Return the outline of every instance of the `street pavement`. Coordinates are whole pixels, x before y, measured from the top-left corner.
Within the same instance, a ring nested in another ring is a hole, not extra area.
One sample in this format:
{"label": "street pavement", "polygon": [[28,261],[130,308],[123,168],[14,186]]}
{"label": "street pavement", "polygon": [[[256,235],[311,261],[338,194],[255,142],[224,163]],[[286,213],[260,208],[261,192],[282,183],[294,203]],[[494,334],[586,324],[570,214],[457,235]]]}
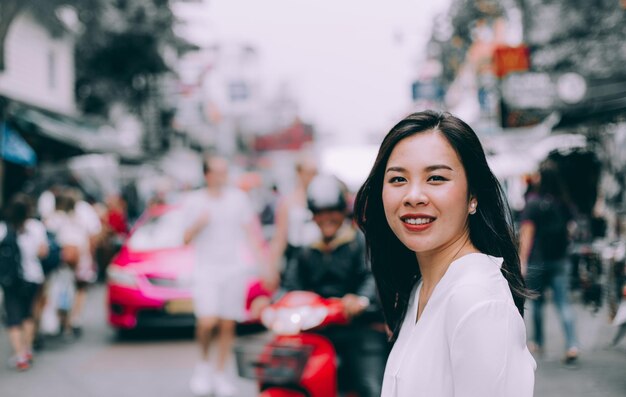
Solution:
{"label": "street pavement", "polygon": [[[153,332],[120,339],[105,323],[104,288],[97,286],[90,291],[85,319],[84,334],[81,339],[71,342],[56,340],[48,341],[46,348],[37,355],[35,365],[28,372],[18,373],[0,365],[0,397],[102,397],[106,396],[127,397],[147,396],[162,397],[192,397],[187,385],[197,358],[197,349],[193,342],[192,330]],[[535,397],[622,397],[626,396],[626,338],[615,348],[606,347],[616,330],[608,324],[606,312],[601,311],[595,315],[580,306],[576,306],[578,332],[581,343],[581,359],[577,369],[566,368],[560,363],[563,347],[563,338],[553,305],[546,305],[547,346],[544,357],[537,360]],[[238,383],[241,397],[252,397],[257,393],[254,382],[241,379]],[[0,359],[5,360],[9,355],[9,347],[6,333],[3,328],[0,332]],[[239,337],[238,342],[245,342],[257,336]],[[235,373],[234,361],[230,371]]]}

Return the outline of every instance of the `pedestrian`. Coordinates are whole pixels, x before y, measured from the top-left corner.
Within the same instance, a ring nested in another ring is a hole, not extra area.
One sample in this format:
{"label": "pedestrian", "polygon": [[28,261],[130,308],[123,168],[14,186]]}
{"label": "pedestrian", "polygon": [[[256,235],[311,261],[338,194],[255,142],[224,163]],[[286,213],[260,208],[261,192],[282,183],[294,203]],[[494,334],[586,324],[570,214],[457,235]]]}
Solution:
{"label": "pedestrian", "polygon": [[546,289],[552,289],[552,298],[560,317],[565,337],[565,353],[563,361],[566,365],[572,365],[576,363],[579,351],[576,338],[573,310],[569,301],[569,277],[571,266],[567,251],[569,241],[568,226],[572,219],[572,213],[568,207],[557,166],[553,161],[546,161],[540,166],[538,193],[529,200],[521,216],[520,231],[520,256],[522,271],[525,275],[528,288],[536,293],[537,297],[532,300],[533,314],[533,339],[530,344],[531,350],[540,355],[544,352],[543,311]]}
{"label": "pedestrian", "polygon": [[355,205],[355,219],[365,234],[372,268],[384,312],[394,345],[386,365],[382,397],[435,396],[527,397],[533,395],[535,362],[527,348],[523,315],[524,300],[527,294],[521,274],[510,214],[500,185],[488,166],[483,149],[474,131],[463,121],[447,113],[425,111],[409,115],[394,126],[384,139],[370,174],[357,194]]}
{"label": "pedestrian", "polygon": [[0,240],[13,238],[17,240],[17,250],[19,251],[20,279],[16,279],[12,286],[3,286],[5,318],[9,338],[13,353],[9,361],[9,366],[18,370],[25,370],[29,368],[33,359],[33,344],[37,331],[34,307],[42,288],[44,281],[44,275],[40,260],[48,255],[48,242],[45,228],[42,223],[32,216],[33,206],[30,197],[22,193],[18,193],[11,200],[6,210],[6,222],[0,224]]}
{"label": "pedestrian", "polygon": [[[45,224],[49,231],[55,234],[61,249],[61,256],[64,265],[51,276],[52,284],[62,280],[66,281],[70,271],[74,286],[70,287],[65,286],[61,289],[63,298],[55,297],[50,298],[49,304],[61,304],[61,332],[67,338],[72,337],[76,338],[82,336],[82,318],[88,287],[96,281],[97,273],[94,257],[95,247],[101,228],[99,217],[91,205],[82,199],[82,194],[76,188],[64,188],[55,198],[55,211],[45,219]],[[51,292],[56,289],[51,285]]]}
{"label": "pedestrian", "polygon": [[[342,183],[335,176],[325,175],[317,175],[307,188],[307,202],[320,233],[320,238],[311,244],[301,248],[293,263],[287,268],[277,297],[286,291],[311,291],[325,298],[338,298],[342,300],[346,314],[352,320],[346,325],[330,326],[318,331],[332,342],[341,363],[338,374],[339,390],[343,392],[354,391],[361,397],[380,397],[384,369],[389,349],[384,324],[384,320],[376,294],[374,280],[366,261],[365,242],[362,235],[347,218],[347,194]],[[268,297],[260,297],[253,302],[253,306],[258,313],[270,302]]]}
{"label": "pedestrian", "polygon": [[267,283],[266,288],[272,290],[278,285],[280,276],[292,259],[296,257],[299,249],[318,240],[320,236],[319,231],[313,220],[313,216],[307,205],[306,194],[308,185],[318,172],[317,162],[310,153],[301,153],[295,164],[296,184],[293,190],[279,201],[275,215],[275,225],[273,237],[270,242],[270,277],[273,281]]}
{"label": "pedestrian", "polygon": [[[246,256],[255,255],[258,262],[262,262],[261,254],[263,242],[257,230],[258,221],[252,204],[244,192],[228,184],[229,166],[226,159],[218,156],[206,157],[204,164],[206,187],[196,192],[191,193],[184,204],[189,224],[184,237],[185,243],[195,245],[197,259],[194,269],[193,302],[196,319],[196,338],[200,348],[200,358],[190,382],[190,388],[194,394],[203,395],[214,391],[221,396],[234,396],[237,391],[232,380],[225,372],[227,362],[230,357],[234,339],[236,322],[244,319],[246,296],[248,267],[246,263]],[[209,362],[209,350],[214,347],[217,351],[217,359],[214,366]],[[213,337],[213,331],[217,331],[217,337]]]}

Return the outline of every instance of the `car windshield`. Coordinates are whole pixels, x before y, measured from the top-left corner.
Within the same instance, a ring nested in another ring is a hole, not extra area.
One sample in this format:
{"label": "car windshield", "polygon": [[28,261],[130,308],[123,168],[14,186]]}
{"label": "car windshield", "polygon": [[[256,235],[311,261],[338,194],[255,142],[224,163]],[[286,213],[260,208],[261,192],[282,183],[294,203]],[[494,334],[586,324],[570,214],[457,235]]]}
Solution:
{"label": "car windshield", "polygon": [[145,251],[174,248],[184,245],[184,231],[185,225],[183,213],[182,209],[175,209],[149,218],[146,222],[137,227],[128,240],[128,248],[133,251]]}

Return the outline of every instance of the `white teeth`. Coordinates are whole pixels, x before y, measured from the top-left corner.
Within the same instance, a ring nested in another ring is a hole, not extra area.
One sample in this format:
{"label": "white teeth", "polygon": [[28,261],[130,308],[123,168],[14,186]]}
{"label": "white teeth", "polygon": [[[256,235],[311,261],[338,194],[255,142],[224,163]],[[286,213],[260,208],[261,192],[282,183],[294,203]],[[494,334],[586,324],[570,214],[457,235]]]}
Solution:
{"label": "white teeth", "polygon": [[431,218],[405,218],[404,221],[406,223],[414,225],[419,225],[429,223],[433,221],[433,219]]}

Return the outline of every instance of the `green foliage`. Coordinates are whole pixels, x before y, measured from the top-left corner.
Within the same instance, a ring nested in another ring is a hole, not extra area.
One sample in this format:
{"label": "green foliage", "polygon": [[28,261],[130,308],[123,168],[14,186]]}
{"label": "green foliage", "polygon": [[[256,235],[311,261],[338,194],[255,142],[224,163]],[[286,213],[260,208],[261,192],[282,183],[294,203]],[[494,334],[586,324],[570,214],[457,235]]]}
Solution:
{"label": "green foliage", "polygon": [[[9,27],[18,14],[27,9],[54,36],[73,34],[76,40],[76,89],[78,105],[86,112],[106,115],[109,107],[114,101],[121,101],[136,109],[142,106],[148,95],[150,77],[166,72],[168,68],[162,56],[165,47],[170,46],[176,49],[182,48],[185,43],[175,36],[172,30],[174,18],[169,6],[169,0],[0,0],[0,73],[4,68],[4,43]],[[77,32],[69,31],[67,26],[60,20],[57,12],[60,6],[70,6],[76,10],[81,27]]]}
{"label": "green foliage", "polygon": [[606,77],[623,74],[623,66],[626,61],[626,51],[624,45],[626,38],[626,12],[617,0],[598,0],[590,3],[580,0],[519,0],[524,5],[525,17],[525,40],[532,49],[531,57],[533,70],[542,71],[565,71],[574,70],[588,77]]}
{"label": "green foliage", "polygon": [[169,71],[162,54],[166,46],[178,47],[180,41],[174,34],[172,30],[174,19],[170,9],[168,0],[91,0],[99,2],[99,8],[81,8],[79,15],[85,29],[78,40],[76,47],[77,82],[76,89],[79,104],[85,112],[105,115],[113,102],[122,101],[132,109],[138,110],[148,98],[150,77]]}

